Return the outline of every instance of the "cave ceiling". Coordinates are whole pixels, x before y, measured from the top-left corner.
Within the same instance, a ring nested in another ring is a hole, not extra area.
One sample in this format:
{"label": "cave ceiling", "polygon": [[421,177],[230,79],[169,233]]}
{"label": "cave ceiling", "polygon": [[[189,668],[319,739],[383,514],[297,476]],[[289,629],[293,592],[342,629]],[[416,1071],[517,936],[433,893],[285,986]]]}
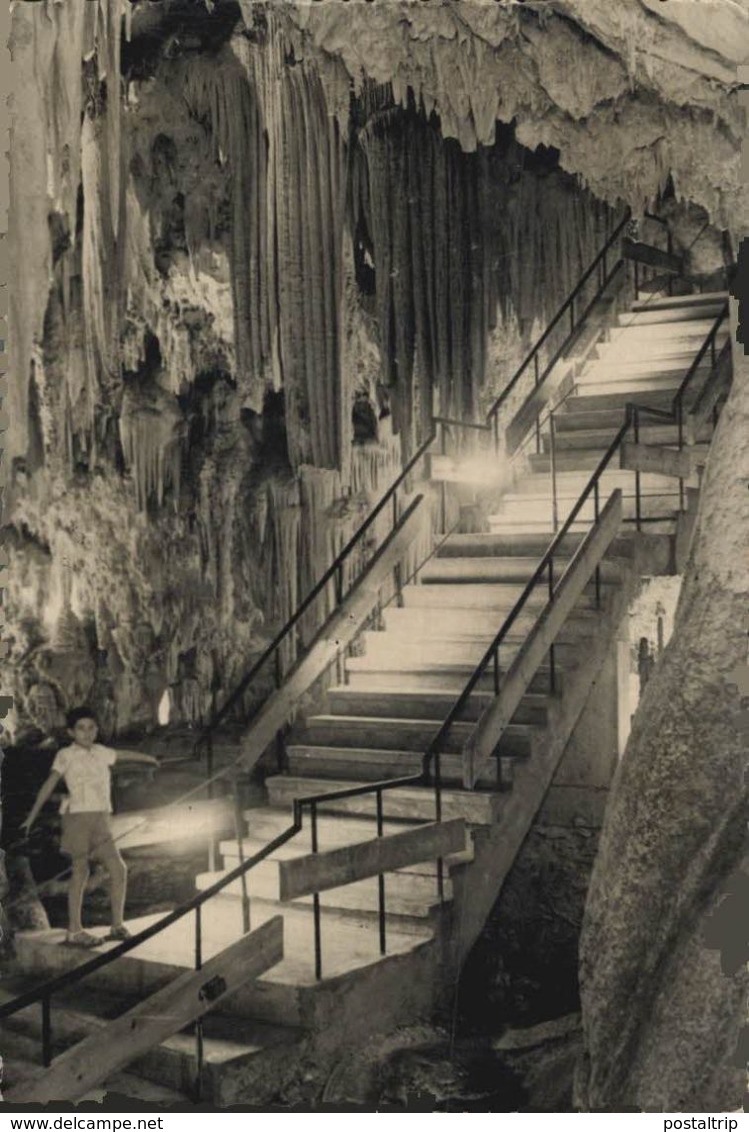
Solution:
{"label": "cave ceiling", "polygon": [[[749,58],[749,3],[745,0],[557,0],[528,0],[524,3],[495,0],[373,0],[336,0],[314,3],[279,0],[271,6],[297,34],[295,50],[319,52],[342,65],[355,89],[366,79],[391,85],[396,99],[405,104],[410,97],[439,116],[443,136],[456,138],[466,152],[494,141],[497,122],[514,123],[518,141],[532,150],[541,144],[559,150],[561,167],[579,176],[595,194],[610,201],[623,199],[639,212],[654,201],[671,176],[677,199],[705,208],[716,227],[729,229],[737,240],[748,230],[749,204],[741,175],[741,145],[747,128],[738,67]],[[238,28],[251,35],[267,5],[259,0],[136,0],[132,15],[132,42],[125,55],[136,72],[161,53],[213,51]]]}

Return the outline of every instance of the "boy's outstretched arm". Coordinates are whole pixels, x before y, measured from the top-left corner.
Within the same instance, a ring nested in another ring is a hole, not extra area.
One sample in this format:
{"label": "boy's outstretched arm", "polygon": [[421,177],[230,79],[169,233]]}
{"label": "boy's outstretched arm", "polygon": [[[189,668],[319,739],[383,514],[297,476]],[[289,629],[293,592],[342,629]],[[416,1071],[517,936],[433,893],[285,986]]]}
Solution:
{"label": "boy's outstretched arm", "polygon": [[37,795],[36,799],[28,816],[21,826],[21,830],[28,834],[40,811],[55,790],[62,776],[59,773],[52,771],[41,787]]}
{"label": "boy's outstretched arm", "polygon": [[158,767],[160,765],[159,761],[156,757],[141,753],[129,750],[116,750],[116,761],[120,762],[124,761],[136,763],[142,763]]}

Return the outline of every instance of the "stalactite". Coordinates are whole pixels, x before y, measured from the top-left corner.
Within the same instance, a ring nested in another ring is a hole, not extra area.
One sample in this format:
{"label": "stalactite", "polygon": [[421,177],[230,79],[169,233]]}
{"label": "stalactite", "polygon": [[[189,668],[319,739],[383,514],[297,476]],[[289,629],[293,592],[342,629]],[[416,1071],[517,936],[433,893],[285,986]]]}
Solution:
{"label": "stalactite", "polygon": [[[267,542],[264,548],[265,574],[267,586],[266,591],[272,598],[271,612],[279,625],[285,624],[300,603],[298,571],[300,547],[301,510],[298,483],[282,484],[272,479],[268,485],[268,507]],[[296,658],[296,642],[293,635],[287,635],[280,648],[282,672],[287,672]]]}
{"label": "stalactite", "polygon": [[456,142],[441,137],[436,126],[415,113],[379,106],[359,132],[352,160],[352,189],[350,197],[354,229],[363,224],[372,242],[377,294],[376,303],[383,381],[392,391],[394,423],[403,438],[404,458],[425,435],[433,412],[476,420],[485,378],[487,339],[498,318],[518,320],[525,333],[548,322],[602,242],[605,211],[569,178],[540,164],[530,153],[527,169],[521,148],[504,140],[471,154],[463,153]]}
{"label": "stalactite", "polygon": [[132,395],[124,397],[120,419],[120,435],[126,464],[132,472],[137,505],[141,510],[145,510],[149,500],[155,500],[158,505],[162,504],[167,486],[171,486],[176,509],[179,496],[183,436],[181,412],[174,399],[163,393],[150,404],[144,404]]}
{"label": "stalactite", "polygon": [[[116,369],[114,342],[118,322],[116,257],[110,258],[121,221],[121,176],[119,55],[123,0],[96,0],[92,3],[17,5],[13,13],[13,54],[18,86],[24,93],[14,107],[11,172],[12,209],[15,221],[11,228],[12,256],[17,275],[11,299],[11,331],[15,346],[10,405],[13,416],[12,455],[26,451],[29,366],[35,340],[40,339],[50,286],[52,255],[48,217],[57,213],[68,236],[75,232],[79,185],[85,180],[84,285],[88,289],[86,337],[89,344],[90,381],[89,414],[93,414],[93,383],[100,376],[96,367]],[[95,158],[82,109],[81,65],[95,55],[98,81],[107,80],[107,98],[98,142],[101,152]],[[62,266],[63,309],[69,313],[69,264]],[[111,286],[108,295],[97,303],[92,294],[104,277]],[[104,239],[105,215],[113,238]],[[29,185],[41,190],[30,193]]]}
{"label": "stalactite", "polygon": [[196,114],[209,117],[217,153],[227,161],[233,184],[232,267],[238,376],[248,405],[260,412],[264,391],[270,383],[285,388],[289,455],[294,468],[306,462],[330,468],[342,466],[341,306],[343,281],[342,236],[345,213],[345,144],[339,125],[327,104],[324,86],[315,64],[287,61],[288,45],[273,12],[268,12],[268,40],[259,46],[244,40],[234,45],[235,61],[224,67],[192,66],[184,71],[185,98]]}
{"label": "stalactite", "polygon": [[112,278],[111,265],[115,253],[114,236],[108,211],[102,206],[107,186],[106,157],[106,142],[102,124],[88,113],[84,120],[81,139],[82,179],[84,207],[82,259],[84,327],[88,424],[93,434],[93,421],[98,387],[114,380],[117,371],[118,353],[116,338],[120,328],[113,318],[118,307],[112,284],[119,282]]}

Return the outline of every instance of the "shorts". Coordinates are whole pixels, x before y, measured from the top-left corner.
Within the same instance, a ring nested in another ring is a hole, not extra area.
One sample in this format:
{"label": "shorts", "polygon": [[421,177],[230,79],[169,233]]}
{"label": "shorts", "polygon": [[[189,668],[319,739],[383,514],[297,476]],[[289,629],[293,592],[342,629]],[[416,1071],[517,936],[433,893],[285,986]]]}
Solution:
{"label": "shorts", "polygon": [[97,858],[103,861],[120,856],[113,840],[108,813],[103,811],[66,813],[62,815],[62,827],[61,850],[73,859],[88,859]]}

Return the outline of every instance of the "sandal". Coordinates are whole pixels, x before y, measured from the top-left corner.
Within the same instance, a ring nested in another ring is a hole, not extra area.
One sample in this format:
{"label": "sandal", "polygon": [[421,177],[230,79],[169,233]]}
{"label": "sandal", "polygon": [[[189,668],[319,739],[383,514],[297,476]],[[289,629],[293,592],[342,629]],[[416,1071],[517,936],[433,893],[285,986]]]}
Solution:
{"label": "sandal", "polygon": [[108,934],[104,937],[104,941],[108,942],[113,941],[121,942],[131,939],[131,934],[127,928],[123,925],[118,927],[113,927]]}
{"label": "sandal", "polygon": [[94,936],[84,930],[73,932],[68,931],[63,942],[66,946],[88,949],[98,946],[101,941]]}

